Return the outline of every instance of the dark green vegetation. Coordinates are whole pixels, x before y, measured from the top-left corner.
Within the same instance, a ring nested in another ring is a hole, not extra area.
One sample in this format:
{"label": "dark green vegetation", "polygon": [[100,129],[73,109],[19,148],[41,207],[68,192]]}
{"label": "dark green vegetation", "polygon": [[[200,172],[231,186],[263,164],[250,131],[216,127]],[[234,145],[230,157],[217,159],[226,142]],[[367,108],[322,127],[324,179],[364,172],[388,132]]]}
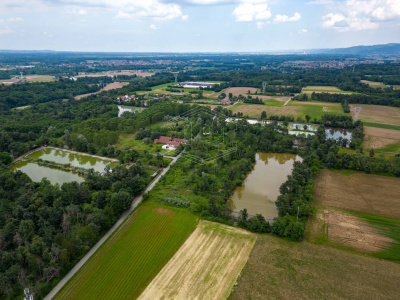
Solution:
{"label": "dark green vegetation", "polygon": [[198,219],[192,214],[186,210],[163,205],[152,201],[148,201],[139,207],[91,258],[56,296],[55,299],[88,299],[111,298],[120,299],[125,298],[136,299],[186,240],[196,227]]}
{"label": "dark green vegetation", "polygon": [[384,124],[374,123],[367,122],[363,122],[364,125],[366,126],[379,128],[395,130],[400,130],[400,126]]}
{"label": "dark green vegetation", "polygon": [[8,85],[0,85],[0,111],[6,111],[12,108],[57,100],[71,99],[76,95],[97,92],[100,88],[96,85],[88,86],[85,82],[75,82],[69,79],[59,80],[59,81],[43,83],[28,83]]}
{"label": "dark green vegetation", "polygon": [[398,283],[400,279],[400,268],[399,264],[322,245],[315,245],[305,241],[300,243],[293,242],[270,235],[258,235],[256,243],[251,255],[238,280],[238,284],[231,295],[229,300],[256,299],[378,299],[397,299],[400,291]]}
{"label": "dark green vegetation", "polygon": [[22,288],[28,287],[38,297],[43,297],[49,292],[56,279],[66,274],[77,262],[116,221],[121,213],[130,207],[133,198],[142,192],[150,180],[149,174],[140,166],[135,165],[128,169],[124,166],[118,166],[114,168],[114,172],[105,177],[95,174],[88,174],[85,182],[79,184],[75,182],[65,183],[61,186],[57,185],[51,185],[49,181],[43,180],[39,183],[33,183],[30,178],[20,171],[13,173],[7,169],[1,167],[0,174],[0,298],[7,298],[21,297]]}

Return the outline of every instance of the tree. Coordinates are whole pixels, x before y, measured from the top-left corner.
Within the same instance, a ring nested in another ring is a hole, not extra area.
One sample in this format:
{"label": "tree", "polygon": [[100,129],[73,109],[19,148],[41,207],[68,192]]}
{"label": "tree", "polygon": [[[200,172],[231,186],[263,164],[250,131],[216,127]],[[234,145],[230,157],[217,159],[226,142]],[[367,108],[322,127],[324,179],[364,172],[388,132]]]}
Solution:
{"label": "tree", "polygon": [[6,152],[1,152],[0,155],[0,162],[1,162],[6,165],[10,164],[12,162],[12,158],[10,154]]}
{"label": "tree", "polygon": [[264,120],[268,117],[267,116],[266,111],[262,111],[261,115],[261,119]]}
{"label": "tree", "polygon": [[369,155],[370,157],[374,157],[375,154],[374,149],[370,149]]}
{"label": "tree", "polygon": [[309,123],[309,122],[311,118],[308,114],[306,115],[305,116],[305,117],[308,123]]}

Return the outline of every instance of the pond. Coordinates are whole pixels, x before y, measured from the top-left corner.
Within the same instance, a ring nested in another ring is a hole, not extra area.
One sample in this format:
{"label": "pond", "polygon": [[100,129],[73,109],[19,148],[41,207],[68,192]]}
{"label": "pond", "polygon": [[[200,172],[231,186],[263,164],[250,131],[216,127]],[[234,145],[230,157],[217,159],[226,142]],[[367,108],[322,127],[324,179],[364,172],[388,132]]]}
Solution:
{"label": "pond", "polygon": [[147,108],[141,107],[128,106],[118,105],[118,109],[119,109],[118,113],[118,117],[121,117],[122,114],[127,111],[130,112],[140,113],[141,112]]}
{"label": "pond", "polygon": [[25,173],[35,182],[39,182],[45,177],[53,184],[58,183],[61,185],[66,182],[70,182],[74,181],[79,182],[84,182],[84,177],[77,174],[47,167],[41,166],[35,163],[29,163],[24,161],[20,161],[11,166],[11,171],[19,170]]}
{"label": "pond", "polygon": [[[298,135],[303,134],[307,136],[310,136],[315,134],[319,127],[319,125],[315,124],[296,123],[292,122],[288,124],[288,133],[292,135]],[[337,140],[341,137],[342,138],[351,141],[352,137],[352,130],[347,129],[335,128],[326,128],[325,130],[327,138],[333,138]],[[279,126],[284,123],[280,121],[262,121],[247,119],[248,124],[258,124],[256,123],[265,124],[270,124],[276,122]],[[229,118],[225,120],[229,122],[240,120],[241,119]]]}
{"label": "pond", "polygon": [[282,184],[287,180],[287,176],[291,174],[294,162],[297,161],[303,161],[301,157],[293,154],[277,153],[266,153],[260,152],[256,154],[256,162],[254,167],[250,174],[247,176],[242,186],[237,187],[230,201],[231,210],[237,212],[246,208],[249,215],[262,214],[267,220],[271,220],[279,215],[276,207],[275,202],[280,194],[279,189]]}
{"label": "pond", "polygon": [[93,169],[99,172],[103,172],[106,166],[109,165],[112,169],[117,163],[105,160],[91,156],[72,153],[65,151],[49,148],[37,151],[27,156],[27,158],[36,159],[40,159],[58,163],[59,164],[66,164],[70,163],[71,166],[84,168],[87,169]]}

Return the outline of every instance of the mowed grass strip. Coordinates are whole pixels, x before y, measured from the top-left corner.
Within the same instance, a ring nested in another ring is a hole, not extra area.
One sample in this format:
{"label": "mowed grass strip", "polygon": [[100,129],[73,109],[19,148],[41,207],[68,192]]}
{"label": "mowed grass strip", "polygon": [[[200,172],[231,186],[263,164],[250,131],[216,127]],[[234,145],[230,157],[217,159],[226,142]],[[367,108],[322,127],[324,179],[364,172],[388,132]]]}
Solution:
{"label": "mowed grass strip", "polygon": [[255,234],[236,228],[206,221],[201,221],[195,231],[157,276],[148,286],[139,298],[141,300],[166,299],[226,299],[229,295],[236,281],[239,274],[246,262],[254,245],[256,238]]}
{"label": "mowed grass strip", "polygon": [[254,299],[398,299],[400,292],[400,264],[350,252],[322,245],[316,245],[306,242],[294,242],[270,235],[259,235],[250,257],[239,278],[237,287],[229,299],[233,300]]}
{"label": "mowed grass strip", "polygon": [[187,210],[170,207],[151,202],[145,202],[134,212],[130,216],[121,226],[75,275],[56,296],[55,299],[132,299],[137,298],[185,241],[195,228],[198,222],[197,218]]}

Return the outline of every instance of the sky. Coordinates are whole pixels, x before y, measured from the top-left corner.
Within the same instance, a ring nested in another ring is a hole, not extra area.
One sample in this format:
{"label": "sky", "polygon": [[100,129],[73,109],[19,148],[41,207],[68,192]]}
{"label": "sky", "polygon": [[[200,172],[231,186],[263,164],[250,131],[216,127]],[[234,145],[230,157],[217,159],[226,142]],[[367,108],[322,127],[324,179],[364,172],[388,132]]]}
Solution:
{"label": "sky", "polygon": [[202,0],[4,0],[0,0],[0,49],[15,50],[97,51],[102,52],[264,52],[271,51],[276,52],[300,49],[337,48],[361,45],[368,45],[400,42],[400,0]]}

